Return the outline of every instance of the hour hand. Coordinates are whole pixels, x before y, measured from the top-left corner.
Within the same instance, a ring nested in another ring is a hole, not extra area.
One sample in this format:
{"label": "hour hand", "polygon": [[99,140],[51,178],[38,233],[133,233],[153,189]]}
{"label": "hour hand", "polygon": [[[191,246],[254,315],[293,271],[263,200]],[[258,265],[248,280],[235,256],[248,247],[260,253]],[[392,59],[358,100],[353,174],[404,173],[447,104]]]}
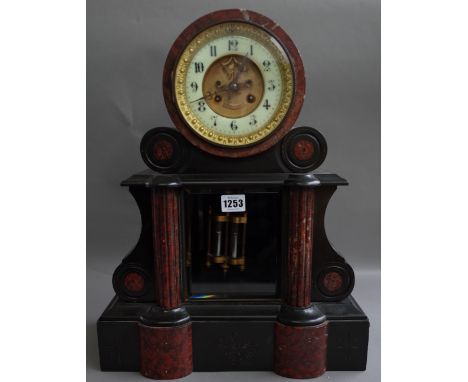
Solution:
{"label": "hour hand", "polygon": [[207,94],[199,98],[192,101],[189,102],[192,103],[207,99],[209,99],[214,95],[209,91],[208,90]]}
{"label": "hour hand", "polygon": [[198,102],[198,101],[211,99],[212,97],[225,92],[229,92],[230,90],[228,86],[224,85],[218,87],[219,90],[217,90],[214,92],[208,91],[204,96],[189,102],[191,103]]}

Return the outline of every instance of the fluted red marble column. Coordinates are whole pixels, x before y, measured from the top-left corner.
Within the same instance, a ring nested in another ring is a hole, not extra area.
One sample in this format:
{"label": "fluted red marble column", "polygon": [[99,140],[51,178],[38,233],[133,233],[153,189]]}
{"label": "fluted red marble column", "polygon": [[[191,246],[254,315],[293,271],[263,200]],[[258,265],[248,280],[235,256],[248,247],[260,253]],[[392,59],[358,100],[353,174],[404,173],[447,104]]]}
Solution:
{"label": "fluted red marble column", "polygon": [[169,188],[154,188],[152,195],[152,207],[153,227],[154,263],[157,304],[165,309],[171,309],[181,306],[180,290],[180,251],[179,232],[180,228],[179,193],[179,189]]}
{"label": "fluted red marble column", "polygon": [[281,376],[292,378],[313,378],[322,375],[326,369],[327,331],[327,323],[326,318],[320,310],[313,305],[311,300],[312,280],[313,235],[315,195],[314,188],[294,186],[287,189],[289,202],[288,241],[288,249],[286,261],[284,300],[283,305],[275,325],[274,371]]}
{"label": "fluted red marble column", "polygon": [[296,307],[305,307],[310,305],[311,301],[311,285],[312,241],[314,209],[314,189],[302,187],[297,187],[289,189],[289,216],[287,270],[287,280],[285,300],[286,304]]}
{"label": "fluted red marble column", "polygon": [[140,371],[144,376],[155,379],[174,379],[183,377],[191,373],[193,369],[192,344],[192,328],[189,315],[181,305],[180,245],[180,192],[178,188],[164,187],[159,187],[152,190],[153,243],[156,298],[156,303],[149,311],[142,315],[140,325]]}

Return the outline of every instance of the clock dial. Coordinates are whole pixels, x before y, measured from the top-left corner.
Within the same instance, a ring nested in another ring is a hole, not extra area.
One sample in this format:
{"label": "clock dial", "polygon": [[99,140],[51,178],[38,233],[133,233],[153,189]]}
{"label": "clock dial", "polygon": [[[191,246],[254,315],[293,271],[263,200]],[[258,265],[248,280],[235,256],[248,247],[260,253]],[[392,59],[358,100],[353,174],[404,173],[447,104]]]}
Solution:
{"label": "clock dial", "polygon": [[181,54],[175,69],[174,81],[175,99],[178,108],[186,123],[193,131],[204,139],[218,145],[235,147],[251,145],[266,138],[278,128],[287,113],[293,98],[294,79],[292,66],[282,46],[269,34],[259,27],[251,24],[239,22],[219,23],[203,31],[190,41]]}
{"label": "clock dial", "polygon": [[261,14],[243,9],[230,9],[216,11],[201,17],[188,26],[177,38],[170,50],[164,67],[163,88],[166,105],[175,126],[188,141],[199,149],[216,156],[235,158],[247,157],[261,153],[278,144],[291,128],[296,120],[302,107],[305,91],[304,69],[300,55],[293,41],[277,23]]}

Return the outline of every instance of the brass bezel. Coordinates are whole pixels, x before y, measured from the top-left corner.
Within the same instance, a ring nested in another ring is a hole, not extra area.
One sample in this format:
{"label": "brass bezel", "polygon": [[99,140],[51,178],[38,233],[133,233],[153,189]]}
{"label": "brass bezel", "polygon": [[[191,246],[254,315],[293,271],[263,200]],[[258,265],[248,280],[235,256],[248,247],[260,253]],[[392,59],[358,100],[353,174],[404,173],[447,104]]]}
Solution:
{"label": "brass bezel", "polygon": [[[283,48],[279,48],[280,44],[274,37],[260,27],[249,23],[239,22],[224,22],[208,28],[199,34],[187,45],[178,59],[173,80],[175,99],[178,110],[185,122],[193,131],[206,140],[217,145],[229,147],[245,147],[260,142],[276,130],[284,119],[291,105],[294,89],[294,81],[293,70],[286,52]],[[248,37],[259,41],[270,51],[277,61],[280,68],[283,84],[283,89],[280,102],[274,114],[264,126],[252,133],[237,136],[222,134],[212,130],[199,120],[190,107],[185,88],[187,68],[191,63],[194,56],[202,46],[216,38],[233,34]]]}

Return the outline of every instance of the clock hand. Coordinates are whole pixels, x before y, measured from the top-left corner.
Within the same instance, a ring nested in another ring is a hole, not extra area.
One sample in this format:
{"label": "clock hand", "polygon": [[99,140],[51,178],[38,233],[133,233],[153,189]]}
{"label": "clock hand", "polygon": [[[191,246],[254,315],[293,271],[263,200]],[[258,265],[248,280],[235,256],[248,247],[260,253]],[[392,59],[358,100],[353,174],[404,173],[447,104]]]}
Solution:
{"label": "clock hand", "polygon": [[236,73],[234,77],[233,81],[231,81],[231,85],[233,83],[237,83],[239,77],[242,71],[241,69],[244,65],[248,57],[248,51],[243,57],[236,67]]}
{"label": "clock hand", "polygon": [[243,57],[241,61],[242,66],[248,59],[248,57],[249,53],[247,52]]}
{"label": "clock hand", "polygon": [[207,95],[201,97],[192,101],[189,102],[192,103],[206,99],[208,99],[212,97],[212,95],[209,91],[207,94]]}
{"label": "clock hand", "polygon": [[224,85],[220,86],[221,90],[211,93],[211,91],[208,91],[207,94],[201,97],[191,101],[189,102],[192,103],[207,99],[211,99],[214,96],[224,93],[228,92],[228,96],[230,100],[230,96],[235,92],[245,87],[249,87],[251,86],[250,81],[251,83],[251,80],[247,80],[245,81],[240,83],[236,83],[236,89],[233,89],[231,85]]}
{"label": "clock hand", "polygon": [[244,65],[248,58],[248,51],[236,65],[235,74],[232,81],[229,83],[228,88],[229,89],[228,96],[229,101],[232,97],[233,93],[236,93],[245,83],[244,81],[244,84],[238,83],[238,81],[244,67]]}
{"label": "clock hand", "polygon": [[223,93],[229,91],[229,88],[225,86],[221,86],[221,90],[220,91],[216,91],[213,93],[210,92],[212,91],[208,91],[207,94],[199,98],[189,102],[192,103],[206,99],[209,99],[221,93]]}

